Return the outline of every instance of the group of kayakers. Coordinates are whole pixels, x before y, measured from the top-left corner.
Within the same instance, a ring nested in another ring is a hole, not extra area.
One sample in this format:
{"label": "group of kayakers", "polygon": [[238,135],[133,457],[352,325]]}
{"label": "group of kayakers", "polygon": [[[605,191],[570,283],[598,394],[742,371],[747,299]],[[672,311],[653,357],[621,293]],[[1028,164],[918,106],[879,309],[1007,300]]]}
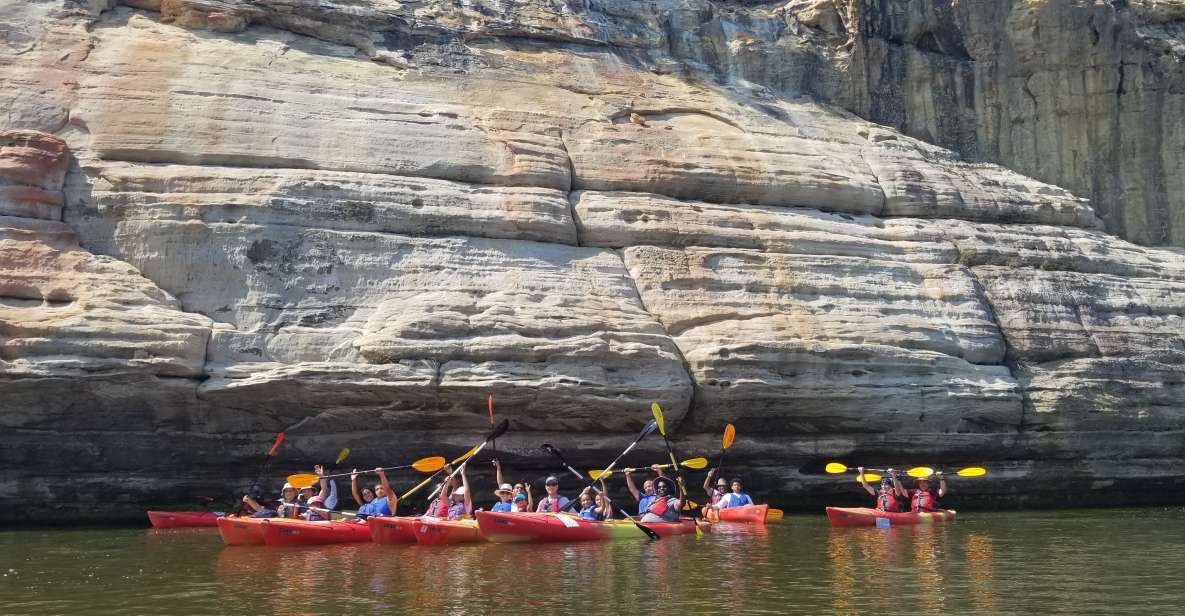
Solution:
{"label": "group of kayakers", "polygon": [[930,477],[916,477],[914,489],[908,490],[903,486],[895,469],[887,469],[887,475],[880,480],[879,488],[874,489],[866,479],[863,466],[857,469],[859,480],[864,489],[876,498],[875,510],[889,512],[933,512],[942,510],[938,500],[945,496],[947,490],[945,478],[942,472],[933,473],[938,481],[938,488],[934,491]]}
{"label": "group of kayakers", "polygon": [[[504,481],[500,461],[493,460],[497,486],[493,493],[497,499],[489,509],[493,512],[505,513],[528,512],[570,512],[585,520],[600,521],[614,518],[614,508],[603,476],[598,482],[599,488],[588,486],[580,493],[576,503],[560,493],[560,479],[552,474],[544,480],[545,495],[536,502],[529,481],[513,484]],[[262,503],[248,495],[243,496],[244,507],[255,518],[299,518],[313,521],[329,519],[338,502],[336,483],[326,478],[322,466],[316,466],[313,471],[319,478],[316,489],[312,486],[298,488],[289,483],[283,485],[278,500]],[[674,522],[679,520],[684,506],[682,485],[666,475],[659,464],[649,468],[657,476],[645,480],[640,491],[634,481],[632,468],[624,471],[626,486],[636,502],[638,520],[642,522]],[[457,469],[447,465],[443,469],[447,476],[432,493],[424,515],[440,519],[455,520],[472,516],[474,509],[473,498],[464,463]],[[359,487],[360,472],[356,469],[350,474],[352,495],[358,506],[356,516],[360,521],[372,516],[392,516],[399,501],[382,468],[372,470],[378,479],[373,485]],[[721,509],[753,504],[752,498],[743,493],[741,479],[735,479],[729,484],[722,479],[713,489],[711,482],[715,472],[712,468],[704,485],[709,501],[707,507]]]}

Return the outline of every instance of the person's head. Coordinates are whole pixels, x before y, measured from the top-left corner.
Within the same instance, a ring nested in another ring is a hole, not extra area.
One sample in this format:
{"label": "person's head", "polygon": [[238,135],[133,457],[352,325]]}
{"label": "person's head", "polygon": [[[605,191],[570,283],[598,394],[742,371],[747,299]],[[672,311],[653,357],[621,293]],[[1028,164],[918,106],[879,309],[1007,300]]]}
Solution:
{"label": "person's head", "polygon": [[519,493],[514,496],[514,502],[515,506],[520,505],[525,508],[527,504],[527,497],[525,493]]}
{"label": "person's head", "polygon": [[605,507],[607,503],[606,495],[602,494],[597,494],[594,500],[597,505],[601,507]]}
{"label": "person's head", "polygon": [[719,478],[716,483],[716,490],[721,494],[727,493],[729,490],[729,483],[723,478]]}
{"label": "person's head", "polygon": [[373,489],[373,493],[375,498],[381,498],[387,495],[384,490],[381,483],[376,483]]}
{"label": "person's head", "polygon": [[929,478],[925,477],[916,478],[915,484],[917,488],[924,491],[930,489],[931,482]]}
{"label": "person's head", "polygon": [[892,480],[888,478],[883,478],[880,482],[880,490],[883,491],[889,492],[893,491],[893,487]]}
{"label": "person's head", "polygon": [[509,502],[514,494],[514,490],[510,483],[504,483],[494,492],[499,498],[501,502]]}
{"label": "person's head", "polygon": [[557,477],[553,476],[548,476],[545,481],[545,488],[548,495],[553,497],[557,495],[559,490],[559,482]]}
{"label": "person's head", "polygon": [[643,493],[650,495],[653,495],[655,492],[655,488],[654,481],[647,479],[643,484]]}
{"label": "person's head", "polygon": [[731,482],[731,489],[733,493],[740,494],[743,488],[743,484],[739,478],[734,478]]}
{"label": "person's head", "polygon": [[289,483],[285,483],[282,488],[281,493],[281,500],[289,502],[293,501],[296,496],[297,492],[295,488]]}
{"label": "person's head", "polygon": [[460,486],[455,489],[452,494],[452,498],[454,502],[464,502],[466,494],[466,490],[465,486]]}
{"label": "person's head", "polygon": [[525,485],[522,483],[516,483],[513,488],[513,492],[516,500],[519,495],[525,495],[526,489]]}
{"label": "person's head", "polygon": [[300,489],[297,496],[299,500],[307,502],[314,497],[315,492],[311,485]]}
{"label": "person's head", "polygon": [[[325,502],[324,498],[318,495],[311,498],[308,502],[308,506],[311,508],[325,508]],[[310,512],[319,515],[323,515],[324,512],[318,511],[312,511]]]}
{"label": "person's head", "polygon": [[592,493],[588,491],[580,493],[580,503],[582,508],[590,506],[594,504],[594,499]]}
{"label": "person's head", "polygon": [[361,491],[361,495],[364,502],[368,503],[373,501],[376,496],[375,491],[370,488],[364,487]]}
{"label": "person's head", "polygon": [[676,486],[673,480],[667,477],[659,477],[654,480],[656,494],[660,497],[668,497],[674,495],[676,492]]}

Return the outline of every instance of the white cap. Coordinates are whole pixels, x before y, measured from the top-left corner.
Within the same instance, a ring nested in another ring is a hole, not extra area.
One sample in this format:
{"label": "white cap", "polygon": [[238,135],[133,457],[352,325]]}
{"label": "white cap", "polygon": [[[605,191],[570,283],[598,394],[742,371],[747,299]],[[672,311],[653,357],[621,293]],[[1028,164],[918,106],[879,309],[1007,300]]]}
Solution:
{"label": "white cap", "polygon": [[460,486],[454,490],[453,494],[459,496],[463,496],[467,493],[466,492],[465,486]]}
{"label": "white cap", "polygon": [[293,485],[289,483],[286,482],[282,487],[282,491],[291,489],[295,489]]}

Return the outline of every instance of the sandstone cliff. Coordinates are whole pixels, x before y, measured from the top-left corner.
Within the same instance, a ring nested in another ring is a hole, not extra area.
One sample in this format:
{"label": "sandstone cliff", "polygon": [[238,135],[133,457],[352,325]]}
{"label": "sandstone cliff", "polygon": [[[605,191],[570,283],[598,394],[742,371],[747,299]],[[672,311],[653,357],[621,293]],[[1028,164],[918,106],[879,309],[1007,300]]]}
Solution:
{"label": "sandstone cliff", "polygon": [[248,482],[276,430],[289,434],[279,465],[287,470],[350,446],[359,465],[465,450],[486,426],[485,395],[516,429],[497,443],[507,465],[535,475],[546,465],[539,442],[566,446],[580,465],[598,462],[646,419],[650,401],[662,403],[687,452],[714,452],[723,423],[731,420],[742,434],[729,457],[753,476],[753,488],[793,507],[851,494],[851,485],[812,473],[821,461],[989,465],[990,478],[956,486],[965,497],[1004,503],[1131,502],[1157,497],[1148,487],[1185,480],[1185,257],[1179,249],[1141,247],[1105,233],[1094,208],[1113,213],[1120,203],[1097,191],[1094,206],[1071,191],[932,145],[818,100],[850,100],[855,47],[838,45],[853,14],[886,3],[584,0],[124,0],[0,2],[0,358],[1,518],[22,518],[22,505],[65,495],[48,516],[136,516],[146,502],[180,501]]}

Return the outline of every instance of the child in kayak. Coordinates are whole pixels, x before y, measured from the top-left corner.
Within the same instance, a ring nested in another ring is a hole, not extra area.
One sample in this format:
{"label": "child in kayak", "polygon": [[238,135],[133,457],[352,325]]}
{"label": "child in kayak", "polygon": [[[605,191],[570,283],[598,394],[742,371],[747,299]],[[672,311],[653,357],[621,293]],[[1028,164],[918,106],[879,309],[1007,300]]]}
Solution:
{"label": "child in kayak", "polygon": [[548,476],[545,481],[545,488],[548,495],[540,501],[536,511],[539,512],[558,512],[567,508],[570,502],[568,498],[558,494],[559,490],[559,485],[558,478],[554,476]]}
{"label": "child in kayak", "polygon": [[469,515],[472,513],[472,504],[470,492],[466,474],[466,465],[462,464],[460,471],[462,485],[454,490],[451,496],[451,501],[447,510],[447,520],[456,520]]}
{"label": "child in kayak", "polygon": [[939,487],[936,493],[931,489],[931,480],[927,477],[920,477],[915,479],[916,489],[907,491],[896,476],[893,477],[894,486],[901,497],[906,499],[910,504],[910,511],[914,513],[940,511],[939,499],[945,496],[947,490],[944,475],[940,472],[935,473],[939,481]]}
{"label": "child in kayak", "polygon": [[876,510],[888,512],[900,512],[901,508],[896,493],[896,489],[893,482],[897,480],[896,470],[887,468],[887,472],[890,476],[881,479],[879,490],[874,490],[867,481],[864,475],[864,467],[858,467],[858,477],[863,488],[870,494],[876,498]]}
{"label": "child in kayak", "polygon": [[243,504],[253,512],[250,517],[255,518],[296,517],[299,512],[297,505],[297,490],[289,483],[284,483],[279,501],[266,503],[271,506],[264,506],[248,495],[243,495]]}
{"label": "child in kayak", "polygon": [[530,483],[526,484],[517,484],[514,486],[513,509],[514,512],[529,512],[533,510],[533,495],[531,494]]}
{"label": "child in kayak", "polygon": [[654,480],[656,497],[641,518],[641,523],[654,522],[679,522],[680,516],[681,500],[675,496],[677,487],[674,481],[662,475]]}
{"label": "child in kayak", "polygon": [[[624,473],[628,490],[638,503],[638,515],[643,515],[656,497],[654,481],[650,480],[645,481],[641,492],[639,492],[632,479],[632,473],[630,469],[626,469]],[[651,468],[660,478],[664,475],[660,465],[654,464]]]}
{"label": "child in kayak", "polygon": [[494,504],[489,511],[497,513],[507,513],[514,512],[515,508],[512,499],[514,495],[514,488],[508,483],[502,483],[496,491],[495,489],[495,495],[499,498],[499,502]]}
{"label": "child in kayak", "polygon": [[580,493],[580,509],[579,516],[583,519],[591,521],[603,521],[612,517],[612,511],[607,498],[605,485],[603,479],[601,481],[601,493],[594,495],[591,487],[587,487]]}
{"label": "child in kayak", "polygon": [[743,492],[743,486],[740,478],[734,478],[731,482],[731,492],[724,494],[712,507],[718,509],[723,509],[754,504],[750,496]]}

